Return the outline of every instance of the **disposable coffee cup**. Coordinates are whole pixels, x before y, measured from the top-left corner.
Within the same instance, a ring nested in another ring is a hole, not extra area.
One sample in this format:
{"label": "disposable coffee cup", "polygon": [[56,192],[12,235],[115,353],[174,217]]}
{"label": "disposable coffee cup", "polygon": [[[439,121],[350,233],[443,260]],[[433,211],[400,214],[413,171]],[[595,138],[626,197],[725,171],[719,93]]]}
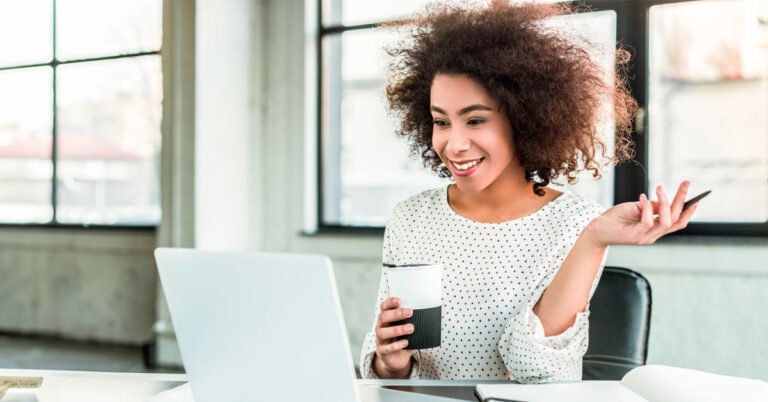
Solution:
{"label": "disposable coffee cup", "polygon": [[404,336],[397,337],[397,340],[408,339],[408,344],[405,349],[414,350],[432,348],[440,346],[441,340],[441,307],[442,276],[443,266],[439,264],[418,264],[402,265],[384,264],[384,269],[388,280],[390,297],[398,297],[401,302],[399,308],[408,308],[413,309],[413,315],[403,320],[392,322],[392,327],[409,323],[414,324],[414,331]]}

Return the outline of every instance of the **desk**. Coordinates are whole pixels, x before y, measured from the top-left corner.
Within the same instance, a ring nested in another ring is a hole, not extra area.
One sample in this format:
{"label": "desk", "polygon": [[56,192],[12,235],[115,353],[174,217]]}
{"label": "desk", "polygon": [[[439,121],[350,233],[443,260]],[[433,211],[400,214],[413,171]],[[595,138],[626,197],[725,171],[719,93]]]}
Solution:
{"label": "desk", "polygon": [[[187,377],[183,374],[125,373],[41,370],[18,370],[0,369],[0,376],[11,377],[43,377],[42,387],[35,389],[12,389],[0,402],[141,402],[147,398],[187,383]],[[361,402],[457,402],[468,401],[477,402],[474,392],[476,384],[508,384],[508,381],[487,380],[477,381],[425,380],[412,379],[402,380],[369,380],[357,379],[353,381],[360,392]]]}
{"label": "desk", "polygon": [[[77,371],[0,369],[0,376],[9,377],[43,377],[42,387],[35,389],[11,389],[1,402],[140,402],[147,398],[169,389],[175,388],[188,382],[185,374],[123,373],[113,373]],[[360,390],[362,402],[407,402],[478,401],[474,395],[474,387],[479,383],[504,383],[504,381],[460,381],[438,380],[358,380],[354,383]]]}
{"label": "desk", "polygon": [[386,402],[391,401],[401,401],[405,402],[416,401],[467,401],[478,402],[477,397],[473,394],[476,384],[506,384],[510,381],[498,380],[484,380],[464,381],[442,380],[419,380],[415,379],[403,380],[363,380],[359,379],[354,381],[360,391],[363,402],[376,401]]}
{"label": "desk", "polygon": [[137,402],[161,392],[186,383],[186,375],[180,374],[128,373],[115,373],[72,371],[0,369],[0,377],[43,377],[42,387],[35,389],[10,389],[0,402],[92,402],[102,401],[119,402]]}

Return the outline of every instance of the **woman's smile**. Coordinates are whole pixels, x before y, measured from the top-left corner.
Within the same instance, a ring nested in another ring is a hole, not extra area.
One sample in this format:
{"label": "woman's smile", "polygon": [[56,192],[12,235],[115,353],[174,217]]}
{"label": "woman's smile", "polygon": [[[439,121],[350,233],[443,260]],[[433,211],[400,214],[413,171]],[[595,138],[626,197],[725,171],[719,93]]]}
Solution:
{"label": "woman's smile", "polygon": [[455,161],[451,160],[450,166],[453,174],[456,176],[465,177],[469,176],[476,171],[484,160],[484,158],[481,158],[472,160]]}

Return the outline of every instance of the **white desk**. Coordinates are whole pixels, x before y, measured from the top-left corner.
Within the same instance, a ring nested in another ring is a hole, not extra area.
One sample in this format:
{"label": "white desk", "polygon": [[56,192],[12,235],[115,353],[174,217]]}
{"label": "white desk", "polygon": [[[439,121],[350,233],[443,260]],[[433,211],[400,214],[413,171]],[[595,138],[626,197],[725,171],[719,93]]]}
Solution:
{"label": "white desk", "polygon": [[[183,374],[125,373],[115,373],[76,371],[0,369],[0,377],[43,377],[42,387],[35,389],[10,389],[1,402],[140,402],[159,393],[187,383],[187,377]],[[354,380],[360,391],[363,402],[420,402],[477,401],[473,394],[475,385],[479,383],[503,383],[503,381],[460,381],[438,380]]]}
{"label": "white desk", "polygon": [[115,402],[132,402],[141,401],[160,392],[182,385],[187,381],[186,375],[180,374],[126,373],[114,373],[75,371],[33,370],[0,369],[0,377],[43,377],[42,387],[35,389],[10,389],[0,402],[98,402],[106,401]]}
{"label": "white desk", "polygon": [[[0,369],[0,377],[43,377],[41,388],[32,389],[10,389],[0,402],[140,402],[160,393],[186,384],[188,378],[182,374],[124,373],[41,370],[22,370]],[[361,402],[444,402],[479,401],[474,394],[476,384],[508,384],[508,381],[489,381],[413,380],[358,380],[354,381],[360,392]],[[285,400],[290,400],[288,394]]]}

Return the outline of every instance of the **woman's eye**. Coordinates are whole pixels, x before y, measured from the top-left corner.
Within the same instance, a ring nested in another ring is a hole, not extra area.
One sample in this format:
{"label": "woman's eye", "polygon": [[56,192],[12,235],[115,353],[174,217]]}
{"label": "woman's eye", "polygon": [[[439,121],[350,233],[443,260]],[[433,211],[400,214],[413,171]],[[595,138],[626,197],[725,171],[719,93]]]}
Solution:
{"label": "woman's eye", "polygon": [[438,120],[433,120],[433,124],[439,126],[446,126],[448,123],[446,121]]}
{"label": "woman's eye", "polygon": [[475,125],[480,124],[486,121],[483,119],[470,119],[468,122],[469,125]]}

